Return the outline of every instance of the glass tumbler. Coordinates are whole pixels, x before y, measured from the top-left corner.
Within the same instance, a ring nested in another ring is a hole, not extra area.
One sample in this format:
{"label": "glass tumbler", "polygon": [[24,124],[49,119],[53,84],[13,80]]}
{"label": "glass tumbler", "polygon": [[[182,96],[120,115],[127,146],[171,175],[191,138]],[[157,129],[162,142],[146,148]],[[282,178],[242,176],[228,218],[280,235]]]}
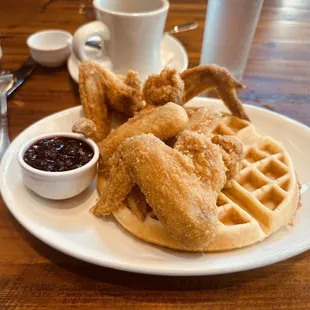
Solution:
{"label": "glass tumbler", "polygon": [[251,45],[259,18],[263,0],[209,0],[207,9],[202,51],[201,55],[200,64],[216,64],[227,68],[236,79],[240,81],[244,71]]}

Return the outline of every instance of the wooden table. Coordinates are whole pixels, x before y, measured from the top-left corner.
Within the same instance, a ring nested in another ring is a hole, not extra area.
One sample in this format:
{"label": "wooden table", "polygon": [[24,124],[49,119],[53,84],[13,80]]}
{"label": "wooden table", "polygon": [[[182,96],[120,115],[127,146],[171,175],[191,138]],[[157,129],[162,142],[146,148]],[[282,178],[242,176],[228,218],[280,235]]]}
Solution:
{"label": "wooden table", "polygon": [[[212,277],[188,277],[182,278],[139,275],[102,268],[85,263],[67,256],[49,247],[28,233],[11,215],[1,199],[0,206],[0,309],[69,309],[73,308],[112,309],[209,309],[292,309],[310,309],[310,252],[304,253],[296,257],[274,265],[252,271]],[[266,0],[264,4],[243,80],[248,88],[239,94],[244,102],[266,107],[310,125],[310,2],[306,0]],[[0,37],[4,55],[1,65],[7,69],[17,69],[28,56],[25,40],[30,33],[47,28],[61,28],[72,32],[92,17],[89,0],[57,0],[53,1],[33,0],[8,0],[1,3],[0,18]],[[10,135],[12,139],[29,125],[50,114],[79,104],[77,89],[65,67],[57,69],[46,69],[38,67],[29,80],[9,99]],[[176,36],[184,43],[188,53],[191,67],[199,63],[207,0],[172,0],[166,27],[195,20],[199,23],[199,29]]]}

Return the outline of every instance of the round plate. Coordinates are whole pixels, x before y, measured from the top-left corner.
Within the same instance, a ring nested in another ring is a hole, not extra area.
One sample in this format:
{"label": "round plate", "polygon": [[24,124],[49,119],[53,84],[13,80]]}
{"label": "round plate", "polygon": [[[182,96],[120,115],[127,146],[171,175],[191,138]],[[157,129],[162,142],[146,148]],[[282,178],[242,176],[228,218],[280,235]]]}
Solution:
{"label": "round plate", "polygon": [[[234,272],[255,268],[280,261],[298,254],[310,248],[310,227],[309,223],[310,213],[310,167],[309,163],[310,143],[310,129],[302,124],[272,112],[252,106],[246,106],[246,110],[254,124],[262,134],[269,135],[277,140],[282,142],[292,159],[302,188],[302,207],[298,210],[294,226],[288,226],[284,227],[262,242],[242,249],[216,253],[183,253],[155,246],[144,242],[134,237],[128,233],[116,222],[112,216],[105,219],[98,219],[88,211],[98,198],[94,183],[85,192],[74,198],[62,201],[52,201],[41,198],[25,188],[21,178],[20,168],[17,161],[17,150],[24,141],[43,133],[62,131],[70,131],[72,124],[82,116],[82,107],[76,107],[54,114],[34,124],[21,133],[12,143],[3,158],[0,169],[1,177],[0,182],[2,195],[9,209],[20,223],[35,236],[51,246],[71,256],[96,264],[122,270],[144,273],[166,275],[207,275]],[[216,105],[223,104],[217,100],[196,98],[189,104],[196,106],[208,104]]]}
{"label": "round plate", "polygon": [[[167,66],[175,69],[179,72],[183,71],[187,68],[188,64],[188,57],[185,49],[181,42],[178,39],[168,34],[163,37],[162,42],[161,50],[162,64],[163,67]],[[70,75],[74,81],[78,83],[78,69],[80,61],[76,58],[74,54],[72,53],[69,58],[67,63],[67,67]],[[95,58],[97,52],[94,48],[86,47],[89,55],[94,55]]]}

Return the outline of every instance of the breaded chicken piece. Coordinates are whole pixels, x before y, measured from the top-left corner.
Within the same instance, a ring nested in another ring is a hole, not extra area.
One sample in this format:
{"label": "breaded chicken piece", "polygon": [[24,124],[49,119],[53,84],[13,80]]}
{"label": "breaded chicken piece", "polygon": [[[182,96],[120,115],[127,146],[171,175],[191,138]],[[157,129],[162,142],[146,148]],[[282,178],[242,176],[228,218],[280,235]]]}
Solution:
{"label": "breaded chicken piece", "polygon": [[[227,181],[231,181],[241,168],[241,160],[243,157],[243,143],[235,136],[223,136],[217,135],[212,138],[212,142],[220,146],[219,150],[222,154],[225,166],[227,168],[226,175]],[[212,130],[220,123],[221,119],[221,113],[217,111],[214,107],[203,107],[196,110],[191,116],[187,125],[184,130],[179,135],[175,147],[178,148],[180,147],[180,143],[184,144],[188,143],[182,137],[183,132],[187,130],[202,134],[207,136],[211,136]],[[230,182],[226,184],[229,186]]]}
{"label": "breaded chicken piece", "polygon": [[212,142],[210,136],[208,136],[191,131],[185,129],[178,137],[177,141],[174,147],[175,151],[176,150],[189,157],[195,168],[195,173],[208,189],[212,189],[214,193],[215,192],[219,193],[225,185],[226,181],[226,174],[227,169],[225,166],[220,149],[220,147]]}
{"label": "breaded chicken piece", "polygon": [[83,61],[79,67],[79,89],[81,102],[83,106],[84,116],[95,124],[96,128],[96,138],[98,141],[102,140],[110,133],[110,129],[111,123],[108,110],[108,100],[105,86],[102,83],[102,78],[100,70],[101,70],[97,63],[93,61]]}
{"label": "breaded chicken piece", "polygon": [[214,238],[218,228],[219,222],[217,218],[217,212],[216,201],[222,184],[225,180],[225,169],[218,147],[208,138],[202,135],[197,138],[201,144],[198,148],[209,150],[205,160],[210,162],[205,166],[211,169],[214,164],[218,167],[223,167],[216,179],[207,181],[212,185],[206,187],[204,182],[198,178],[195,172],[196,167],[192,162],[191,158],[166,145],[152,134],[144,134],[127,139],[120,144],[111,160],[111,169],[110,178],[103,190],[104,194],[91,211],[98,216],[105,215],[117,209],[125,199],[135,183],[139,186],[147,201],[158,219],[171,235],[190,250],[200,250],[207,246]]}
{"label": "breaded chicken piece", "polygon": [[[214,180],[220,175],[218,172],[224,169],[228,177],[234,176],[237,169],[234,165],[230,164],[230,155],[220,148],[218,148],[219,154],[222,153],[226,160],[227,165],[226,168],[223,164],[218,167],[213,165],[213,168],[207,166],[212,155],[209,150],[203,148],[206,144],[201,142],[202,136],[197,134],[209,135],[214,127],[221,121],[221,114],[212,107],[204,107],[194,111],[191,116],[188,123],[183,131],[176,137],[171,138],[167,141],[164,142],[171,147],[173,147],[186,155],[190,157],[195,167],[195,173],[205,182],[206,186],[210,186],[215,183]],[[143,195],[137,187],[133,196],[133,191],[128,195],[127,204],[130,208],[140,219],[144,219],[146,215],[146,203],[143,199]],[[223,188],[226,178],[220,182],[216,182],[221,187],[219,190]],[[231,173],[226,169],[235,169]],[[211,184],[206,181],[212,179]]]}
{"label": "breaded chicken piece", "polygon": [[[220,149],[222,154],[223,160],[227,169],[226,176],[228,182],[235,177],[240,170],[242,166],[241,165],[241,160],[243,157],[243,144],[237,137],[233,136],[223,136],[217,135],[212,138],[212,142],[220,146]],[[225,187],[230,186],[230,183],[227,183]]]}
{"label": "breaded chicken piece", "polygon": [[186,125],[188,121],[188,117],[184,108],[173,103],[167,103],[166,105],[140,112],[130,119],[125,123],[117,128],[103,141],[99,145],[101,158],[100,159],[104,166],[108,167],[108,162],[121,142],[122,142],[127,138],[146,133],[152,133],[161,140],[165,140],[178,134]]}
{"label": "breaded chicken piece", "polygon": [[72,132],[77,133],[83,134],[86,137],[91,139],[95,142],[98,142],[102,140],[102,137],[99,135],[96,124],[91,120],[84,117],[75,122],[72,128]]}
{"label": "breaded chicken piece", "polygon": [[148,104],[157,106],[166,104],[168,102],[172,102],[176,104],[182,105],[182,97],[184,89],[184,83],[175,69],[166,68],[161,71],[159,75],[150,75],[144,84],[143,91],[144,100]]}
{"label": "breaded chicken piece", "polygon": [[218,95],[223,101],[232,114],[240,118],[248,120],[248,118],[241,103],[236,94],[236,90],[244,87],[242,84],[238,83],[226,69],[213,65],[207,65],[203,66],[199,66],[186,70],[180,74],[174,69],[166,68],[158,75],[153,75],[148,78],[143,87],[143,96],[148,105],[161,105],[166,103],[169,101],[183,105],[196,96],[204,92],[214,89],[217,91]]}
{"label": "breaded chicken piece", "polygon": [[188,130],[206,135],[209,135],[216,126],[220,123],[221,119],[221,113],[213,107],[204,107],[194,110],[196,111],[191,111],[189,121],[187,125],[184,130]]}
{"label": "breaded chicken piece", "polygon": [[218,95],[233,115],[238,117],[242,119],[249,120],[248,116],[245,112],[241,102],[237,97],[236,93],[236,89],[241,89],[245,86],[236,81],[228,71],[224,68],[219,67],[215,65],[206,65],[204,66],[199,66],[186,70],[180,74],[184,84],[183,104],[202,93],[212,89],[216,90]]}
{"label": "breaded chicken piece", "polygon": [[[192,115],[184,130],[178,135],[175,143],[173,143],[174,148],[190,158],[195,168],[195,173],[206,186],[219,192],[224,187],[230,187],[230,181],[241,168],[241,161],[243,150],[243,145],[236,137],[224,136],[214,137],[211,141],[211,132],[221,120],[221,115],[214,107],[204,107],[196,110]],[[132,192],[128,196],[126,203],[135,214],[141,219],[145,217],[147,208],[146,203],[143,199],[143,195],[137,187],[134,196]],[[216,143],[220,147],[211,144]],[[222,161],[217,157],[222,157]],[[219,163],[217,166],[215,163]]]}
{"label": "breaded chicken piece", "polygon": [[125,203],[131,210],[140,220],[144,221],[149,210],[150,209],[146,201],[146,199],[144,195],[136,184],[132,189],[130,193],[129,193],[125,202]]}
{"label": "breaded chicken piece", "polygon": [[[155,108],[150,107],[138,113],[132,118],[112,132],[105,140],[99,143],[100,153],[100,157],[98,170],[103,176],[106,182],[110,172],[109,159],[111,158],[119,144],[127,138],[144,133],[151,133],[163,140],[176,136],[186,125],[188,121],[187,114],[183,107],[170,103],[169,103],[163,106]],[[143,202],[143,195],[138,188],[136,193],[129,193],[126,202],[128,205],[138,217],[145,215],[146,211],[145,212],[146,201]]]}
{"label": "breaded chicken piece", "polygon": [[109,100],[109,105],[114,109],[128,116],[133,116],[135,112],[137,112],[141,110],[145,107],[145,103],[142,98],[142,94],[141,81],[137,72],[131,71],[133,70],[128,71],[127,76],[123,78],[117,75],[103,66],[100,66],[103,82],[106,88],[107,96]]}

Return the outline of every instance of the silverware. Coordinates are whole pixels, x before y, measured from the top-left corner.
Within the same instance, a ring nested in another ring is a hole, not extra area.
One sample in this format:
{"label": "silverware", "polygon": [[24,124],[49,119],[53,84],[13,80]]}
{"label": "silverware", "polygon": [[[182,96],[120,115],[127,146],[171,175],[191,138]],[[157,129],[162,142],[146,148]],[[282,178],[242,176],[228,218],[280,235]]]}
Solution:
{"label": "silverware", "polygon": [[13,74],[9,71],[0,71],[0,114],[1,118],[0,129],[0,160],[1,160],[6,150],[10,144],[10,141],[8,133],[7,107],[7,97],[13,93],[25,80],[28,76],[32,73],[36,66],[35,62],[34,62],[30,56],[17,71]]}
{"label": "silverware", "polygon": [[14,72],[15,78],[15,82],[13,86],[7,91],[7,96],[10,96],[26,79],[34,70],[36,66],[36,64],[32,58],[30,57],[29,57],[18,70]]}
{"label": "silverware", "polygon": [[[198,25],[197,23],[186,23],[184,24],[183,24],[175,26],[171,29],[165,32],[164,35],[169,34],[173,34],[191,30],[195,29],[199,26]],[[101,48],[102,44],[101,40],[96,40],[92,39],[94,40],[88,40],[86,43],[87,46],[93,47],[99,49]]]}
{"label": "silverware", "polygon": [[165,34],[171,34],[178,33],[182,32],[196,29],[198,26],[198,24],[196,23],[186,23],[184,24],[183,24],[175,26],[171,29],[164,33]]}
{"label": "silverware", "polygon": [[9,147],[10,143],[8,132],[7,108],[7,97],[6,92],[11,88],[14,83],[14,78],[13,74],[10,73],[10,71],[2,71],[0,74],[0,113],[1,117],[0,132],[0,160],[2,159],[3,155],[8,147]]}

